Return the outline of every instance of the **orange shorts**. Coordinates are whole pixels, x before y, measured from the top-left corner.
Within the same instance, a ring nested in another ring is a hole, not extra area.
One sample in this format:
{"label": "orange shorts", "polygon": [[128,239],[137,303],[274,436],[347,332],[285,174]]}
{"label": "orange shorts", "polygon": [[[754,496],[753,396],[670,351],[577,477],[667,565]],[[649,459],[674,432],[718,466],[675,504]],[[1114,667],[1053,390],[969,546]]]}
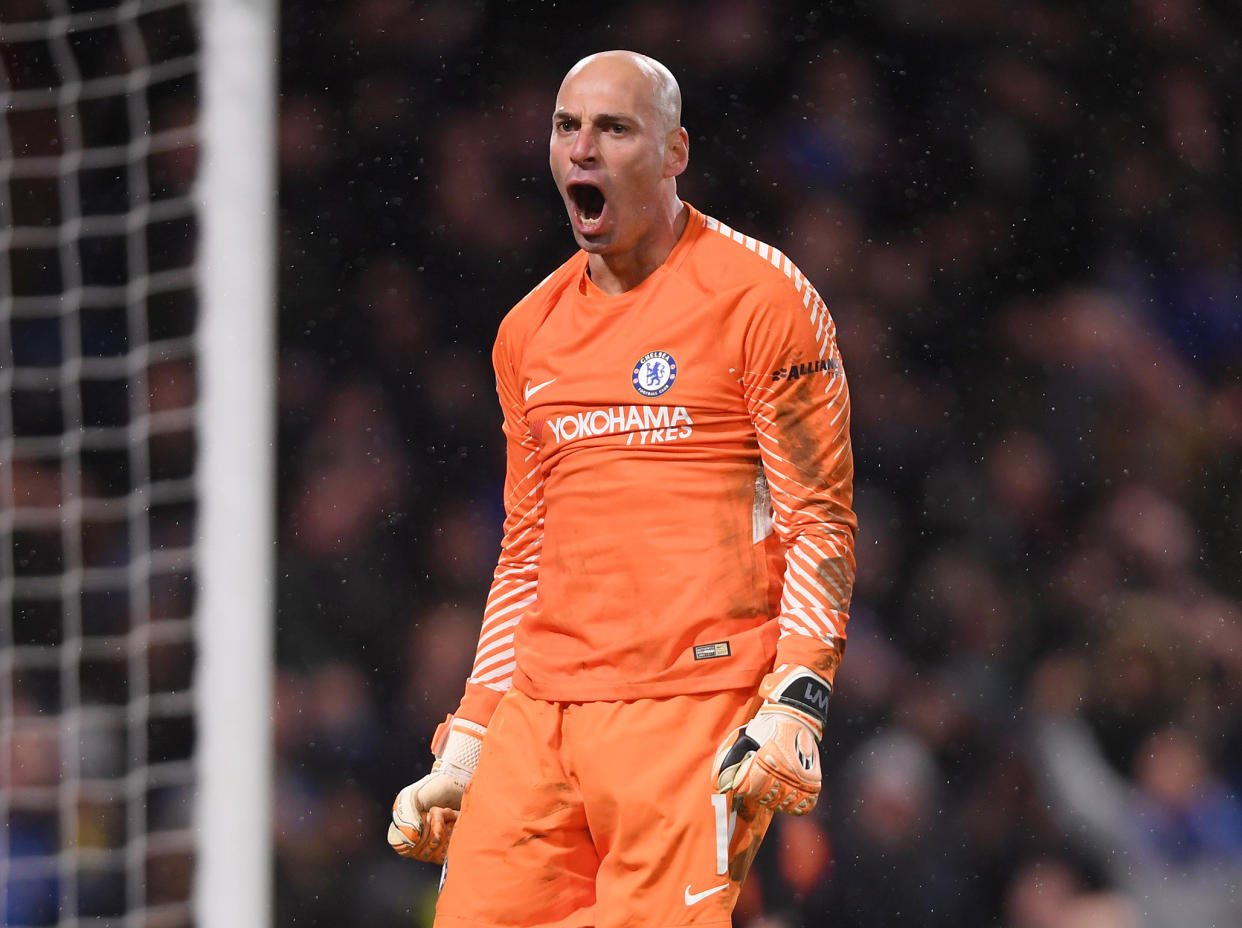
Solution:
{"label": "orange shorts", "polygon": [[712,791],[713,755],[728,733],[750,719],[759,702],[753,692],[737,691],[616,702],[552,703],[509,691],[496,710],[451,843],[436,919],[437,926],[540,928],[669,928],[677,926],[728,928],[739,889],[770,820],[770,812],[755,821],[741,821],[731,811],[731,798]]}

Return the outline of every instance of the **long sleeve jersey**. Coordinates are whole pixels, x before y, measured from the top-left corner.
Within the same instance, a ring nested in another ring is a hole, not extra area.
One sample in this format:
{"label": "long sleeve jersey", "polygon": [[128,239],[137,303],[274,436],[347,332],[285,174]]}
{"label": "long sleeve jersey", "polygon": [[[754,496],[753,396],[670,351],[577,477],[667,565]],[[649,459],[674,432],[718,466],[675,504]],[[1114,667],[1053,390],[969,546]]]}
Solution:
{"label": "long sleeve jersey", "polygon": [[784,254],[690,208],[688,225],[664,264],[638,286],[620,295],[605,295],[589,278],[587,253],[579,251],[516,305],[501,322],[493,356],[507,449],[503,546],[486,606],[475,660],[458,715],[486,724],[502,694],[512,685],[533,697],[561,701],[622,700],[757,686],[774,665],[803,664],[831,680],[843,650],[854,574],[854,533],[848,391],[831,316],[812,285]]}

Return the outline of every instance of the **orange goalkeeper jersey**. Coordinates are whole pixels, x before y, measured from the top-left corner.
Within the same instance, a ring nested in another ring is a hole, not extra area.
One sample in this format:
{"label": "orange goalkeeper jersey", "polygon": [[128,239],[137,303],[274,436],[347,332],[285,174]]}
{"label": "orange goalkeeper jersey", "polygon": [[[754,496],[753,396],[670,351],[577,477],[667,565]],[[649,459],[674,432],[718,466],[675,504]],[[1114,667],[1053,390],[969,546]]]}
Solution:
{"label": "orange goalkeeper jersey", "polygon": [[578,252],[515,306],[502,321],[493,354],[507,446],[505,534],[460,715],[484,723],[511,684],[537,698],[562,701],[615,700],[757,686],[775,662],[805,664],[831,679],[842,651],[854,573],[851,451],[848,391],[830,315],[813,286],[782,253],[690,208],[688,226],[663,265],[634,289],[619,295],[605,295],[588,278],[586,252]]}

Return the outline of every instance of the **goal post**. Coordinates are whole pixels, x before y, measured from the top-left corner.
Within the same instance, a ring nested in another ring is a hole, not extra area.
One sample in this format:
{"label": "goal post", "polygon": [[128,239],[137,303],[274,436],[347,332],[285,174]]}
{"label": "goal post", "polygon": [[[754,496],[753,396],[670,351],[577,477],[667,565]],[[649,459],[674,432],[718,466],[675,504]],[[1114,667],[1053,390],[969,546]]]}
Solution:
{"label": "goal post", "polygon": [[263,928],[271,923],[272,825],[272,698],[274,578],[275,234],[276,0],[204,0],[202,7],[202,144],[197,197],[200,220],[199,290],[201,303],[200,341],[199,598],[195,624],[198,643],[197,707],[200,775],[196,823],[199,840],[195,911],[200,928]]}

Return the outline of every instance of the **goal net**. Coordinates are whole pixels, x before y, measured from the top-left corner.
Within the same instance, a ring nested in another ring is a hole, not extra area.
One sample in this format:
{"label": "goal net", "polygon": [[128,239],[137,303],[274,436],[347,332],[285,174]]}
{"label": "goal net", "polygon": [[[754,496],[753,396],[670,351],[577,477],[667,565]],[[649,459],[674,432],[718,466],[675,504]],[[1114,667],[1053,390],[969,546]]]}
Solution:
{"label": "goal net", "polygon": [[[5,925],[181,926],[266,924],[266,663],[266,559],[270,553],[266,401],[270,331],[270,212],[270,93],[270,6],[237,0],[5,0],[0,7],[0,841],[0,920]],[[241,51],[265,53],[259,62],[213,61],[223,22],[239,32]],[[227,368],[252,393],[237,423],[221,408],[234,399],[219,373]],[[245,139],[256,170],[233,176],[222,155]],[[235,828],[238,813],[252,820],[223,847],[220,828]],[[251,718],[234,720],[236,692],[244,693]],[[256,70],[244,94],[233,93],[246,66]],[[238,189],[216,198],[222,171]],[[251,517],[229,527],[237,504],[248,507]],[[210,280],[234,273],[226,293]],[[235,209],[238,196],[249,197],[245,218]],[[228,98],[251,98],[229,114]],[[232,901],[213,909],[224,885]],[[236,638],[239,620],[255,627]],[[235,342],[249,346],[230,359]]]}

